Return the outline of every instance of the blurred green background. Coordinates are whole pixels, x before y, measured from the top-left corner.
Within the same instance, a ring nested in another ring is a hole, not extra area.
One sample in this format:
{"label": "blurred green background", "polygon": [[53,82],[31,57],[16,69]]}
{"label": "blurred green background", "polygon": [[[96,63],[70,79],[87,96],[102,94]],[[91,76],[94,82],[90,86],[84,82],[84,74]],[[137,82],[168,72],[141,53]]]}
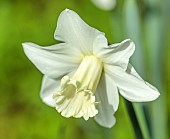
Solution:
{"label": "blurred green background", "polygon": [[[118,0],[117,3],[116,8],[111,11],[103,11],[94,6],[89,0],[5,0],[1,0],[0,3],[0,86],[0,139],[85,139],[131,139],[135,138],[134,133],[123,99],[121,97],[119,108],[115,115],[117,120],[116,125],[110,129],[103,128],[97,125],[93,119],[90,119],[87,123],[82,119],[64,118],[54,109],[47,106],[42,102],[39,96],[42,75],[27,58],[24,53],[21,44],[24,42],[33,42],[40,45],[45,46],[51,45],[57,43],[53,36],[56,27],[57,19],[61,11],[67,8],[74,10],[90,25],[106,33],[106,36],[110,43],[117,43],[127,38],[131,38],[142,47],[143,66],[143,70],[136,64],[144,78],[146,80],[155,85],[161,92],[161,96],[164,99],[153,102],[147,103],[151,116],[150,120],[154,122],[154,118],[162,123],[165,128],[170,131],[170,100],[170,42],[170,6],[168,0],[164,0],[160,2],[157,0],[149,0],[147,1],[137,0],[138,17],[128,15],[128,10],[133,8],[126,7],[126,0]],[[164,127],[159,126],[159,123],[155,123],[156,129],[157,130]],[[136,37],[136,32],[137,29],[140,35]],[[132,25],[132,30],[128,25]],[[138,24],[136,28],[133,25]],[[133,14],[133,10],[129,14]],[[132,61],[135,65],[135,60]],[[133,27],[136,29],[133,31]]]}

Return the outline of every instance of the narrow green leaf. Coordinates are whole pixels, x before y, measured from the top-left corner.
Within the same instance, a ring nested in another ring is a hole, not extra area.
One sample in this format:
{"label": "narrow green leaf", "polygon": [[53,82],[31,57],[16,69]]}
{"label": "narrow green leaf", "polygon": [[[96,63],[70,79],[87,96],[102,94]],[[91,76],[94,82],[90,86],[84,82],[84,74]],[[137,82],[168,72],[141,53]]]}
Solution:
{"label": "narrow green leaf", "polygon": [[153,136],[152,134],[153,139],[168,139],[167,122],[167,116],[166,97],[167,95],[165,90],[163,86],[163,68],[164,55],[166,51],[166,40],[168,40],[167,36],[167,27],[168,29],[170,22],[167,20],[170,20],[170,14],[169,16],[170,10],[170,1],[168,0],[164,0],[160,2],[151,1],[147,2],[146,3],[152,12],[147,12],[147,17],[145,22],[145,26],[146,34],[145,33],[146,38],[151,61],[150,60],[151,67],[151,71],[153,78],[154,83],[158,88],[161,93],[161,94],[158,100],[153,103],[152,108],[152,126]]}
{"label": "narrow green leaf", "polygon": [[125,101],[126,107],[131,121],[133,126],[134,132],[137,139],[143,139],[144,138],[142,134],[142,131],[139,124],[136,113],[135,112],[134,105],[133,107],[132,103],[126,100]]}
{"label": "narrow green leaf", "polygon": [[134,52],[132,59],[131,57],[131,61],[137,70],[140,74],[144,75],[144,71],[143,50],[143,45],[141,39],[141,24],[140,17],[137,5],[136,4],[135,0],[126,0],[124,6],[124,14],[125,26],[126,36],[134,41],[136,46],[135,53]]}
{"label": "narrow green leaf", "polygon": [[[137,5],[135,0],[127,0],[125,3],[124,9],[125,21],[125,27],[126,33],[130,39],[131,39],[135,42],[136,46],[136,50],[131,60],[133,61],[131,61],[139,73],[143,76],[144,76],[144,63],[143,59],[144,53],[143,46],[141,38],[141,22],[139,13]],[[143,138],[148,139],[150,139],[149,128],[148,122],[147,122],[144,109],[144,106],[146,110],[147,109],[144,104],[134,103],[133,102],[133,107],[138,120],[143,137]],[[140,138],[140,136],[135,137],[138,138]],[[133,120],[132,123],[134,122]]]}

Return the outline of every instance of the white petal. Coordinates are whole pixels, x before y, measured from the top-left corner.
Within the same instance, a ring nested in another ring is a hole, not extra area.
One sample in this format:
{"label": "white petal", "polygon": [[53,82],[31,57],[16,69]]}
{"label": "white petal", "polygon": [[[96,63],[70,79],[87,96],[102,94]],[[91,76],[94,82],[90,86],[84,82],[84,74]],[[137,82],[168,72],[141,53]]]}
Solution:
{"label": "white petal", "polygon": [[105,82],[103,79],[103,86],[102,84],[103,88],[105,86],[106,87],[106,91],[108,99],[109,105],[110,103],[113,107],[115,112],[116,111],[117,111],[119,103],[119,96],[117,87],[112,77],[107,74],[105,74]]}
{"label": "white petal", "polygon": [[104,92],[102,93],[106,93],[107,99],[108,99],[108,103],[113,106],[115,112],[116,111],[117,111],[119,103],[119,97],[118,90],[113,78],[109,75],[107,73],[103,73],[100,80],[100,85],[101,85]]}
{"label": "white petal", "polygon": [[121,68],[120,67],[107,65],[106,70],[107,73],[113,78],[119,89],[121,95],[127,99],[128,100],[134,102],[141,102],[152,101],[159,97],[159,93],[156,88],[152,86],[148,83],[143,80],[136,72],[133,67],[128,67],[128,69],[129,70],[125,71]]}
{"label": "white petal", "polygon": [[60,14],[60,15],[58,19],[57,27],[54,35],[55,39],[65,42],[66,42],[77,48],[79,50],[84,54],[92,54],[93,44],[93,43],[97,36],[102,34],[104,34],[86,24],[79,16],[78,14],[71,10],[67,9]]}
{"label": "white petal", "polygon": [[93,44],[93,53],[98,56],[102,56],[107,52],[103,53],[103,49],[104,50],[109,47],[108,44],[108,42],[105,36],[103,35],[99,35],[95,40]]}
{"label": "white petal", "polygon": [[[106,92],[107,90],[108,92],[107,88],[108,89],[105,85],[105,80],[108,84],[107,80],[103,79],[106,77],[103,76],[100,81],[97,89],[95,93],[96,97],[96,100],[101,103],[96,105],[97,108],[99,112],[98,113],[94,118],[98,124],[105,127],[110,128],[115,124],[116,120],[114,116],[115,111],[114,110],[113,106],[110,103],[108,99],[108,97],[112,97],[112,95],[111,94]],[[112,90],[109,90],[109,92],[110,91]]]}
{"label": "white petal", "polygon": [[46,47],[42,47],[32,43],[23,43],[22,46],[23,44],[24,51],[27,56],[40,71],[44,74],[52,78],[59,78],[67,74],[77,68],[81,60],[81,54],[77,52],[77,51],[63,43],[52,46]]}
{"label": "white petal", "polygon": [[[118,44],[114,44],[109,46],[107,46],[107,41],[105,37],[101,36],[99,36],[96,40],[94,44],[94,50],[97,56],[101,58],[104,62],[105,63],[111,65],[116,65],[121,66],[125,71],[127,68],[127,66],[129,62],[129,59],[134,52],[135,48],[135,46],[133,42],[129,39],[125,40],[122,42]],[[103,45],[100,45],[101,44]]]}
{"label": "white petal", "polygon": [[[129,63],[127,68],[126,72],[138,78],[143,81],[143,80],[140,76],[136,71],[133,66]],[[157,88],[145,81],[144,81],[148,86],[157,92],[159,92],[157,89]]]}
{"label": "white petal", "polygon": [[115,7],[116,3],[116,0],[92,0],[93,3],[98,7],[103,10],[111,10]]}
{"label": "white petal", "polygon": [[48,105],[52,107],[55,107],[55,103],[53,97],[52,99],[53,94],[59,90],[60,86],[60,80],[58,79],[52,79],[46,76],[44,76],[42,82],[40,94],[40,96],[43,102]]}
{"label": "white petal", "polygon": [[[60,78],[56,79],[53,79],[46,76],[44,76],[42,82],[41,88],[40,95],[41,98],[44,103],[52,107],[55,107],[55,102],[52,96],[53,96],[53,94],[60,90],[61,79]],[[67,74],[66,76],[72,76],[75,72],[75,70],[73,70],[73,71]]]}

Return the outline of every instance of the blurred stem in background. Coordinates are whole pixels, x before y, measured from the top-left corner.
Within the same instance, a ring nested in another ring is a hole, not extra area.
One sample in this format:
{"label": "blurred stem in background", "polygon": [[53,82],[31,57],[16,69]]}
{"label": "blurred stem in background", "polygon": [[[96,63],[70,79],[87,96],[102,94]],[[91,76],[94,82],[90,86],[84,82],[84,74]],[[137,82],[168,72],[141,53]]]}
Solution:
{"label": "blurred stem in background", "polygon": [[[135,52],[131,60],[137,71],[138,72],[144,77],[144,58],[143,60],[144,53],[143,44],[141,38],[142,38],[141,33],[141,21],[139,12],[136,1],[134,0],[126,0],[124,4],[124,23],[126,34],[126,36],[135,42],[136,48]],[[136,121],[131,118],[132,122],[139,122],[140,129],[136,129],[135,125],[134,128],[135,134],[136,132],[136,130],[141,130],[142,134],[143,137],[140,136],[140,134],[136,134],[136,137],[137,139],[141,138],[150,139],[151,137],[149,130],[150,125],[149,125],[148,121],[150,121],[146,119],[148,114],[146,105],[141,103],[133,103],[131,109],[134,109],[135,114],[138,120],[139,121]],[[130,117],[130,112],[129,115]],[[128,109],[128,106],[127,107]]]}
{"label": "blurred stem in background", "polygon": [[169,24],[170,14],[169,16],[170,10],[170,0],[162,0],[164,1],[156,0],[145,0],[145,4],[148,6],[147,17],[146,15],[145,26],[145,34],[148,47],[149,55],[151,60],[150,63],[150,71],[152,74],[154,83],[158,88],[161,94],[158,100],[153,103],[152,108],[152,117],[151,115],[152,123],[152,135],[153,139],[168,139],[167,123],[167,117],[166,96],[166,92],[164,88],[163,76],[164,72],[163,71],[165,66],[163,65],[164,63],[164,58],[167,47],[165,46],[167,46],[168,34],[167,29],[170,23]]}

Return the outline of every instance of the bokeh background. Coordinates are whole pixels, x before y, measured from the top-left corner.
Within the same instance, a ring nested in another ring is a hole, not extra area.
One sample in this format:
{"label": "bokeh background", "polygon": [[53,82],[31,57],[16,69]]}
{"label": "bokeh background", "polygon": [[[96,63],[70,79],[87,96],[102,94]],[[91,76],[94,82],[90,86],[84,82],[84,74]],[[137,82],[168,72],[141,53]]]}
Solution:
{"label": "bokeh background", "polygon": [[110,11],[104,11],[98,8],[89,0],[4,0],[0,0],[0,139],[87,139],[132,139],[136,137],[129,117],[126,108],[123,98],[120,98],[120,103],[119,108],[115,115],[117,120],[116,125],[110,129],[103,128],[96,124],[92,118],[87,123],[82,119],[64,118],[54,109],[47,106],[42,102],[39,96],[42,75],[27,58],[24,53],[21,44],[24,42],[33,42],[43,46],[46,46],[58,43],[53,36],[56,27],[57,19],[61,11],[67,8],[74,10],[90,25],[105,33],[110,43],[116,43],[130,37],[136,44],[137,49],[131,61],[135,65],[138,72],[142,75],[144,79],[155,85],[160,91],[162,96],[157,100],[146,104],[148,108],[150,116],[150,121],[153,128],[154,139],[157,133],[163,138],[160,139],[168,139],[170,128],[170,92],[170,8],[170,4],[169,0],[118,0],[115,8]]}

